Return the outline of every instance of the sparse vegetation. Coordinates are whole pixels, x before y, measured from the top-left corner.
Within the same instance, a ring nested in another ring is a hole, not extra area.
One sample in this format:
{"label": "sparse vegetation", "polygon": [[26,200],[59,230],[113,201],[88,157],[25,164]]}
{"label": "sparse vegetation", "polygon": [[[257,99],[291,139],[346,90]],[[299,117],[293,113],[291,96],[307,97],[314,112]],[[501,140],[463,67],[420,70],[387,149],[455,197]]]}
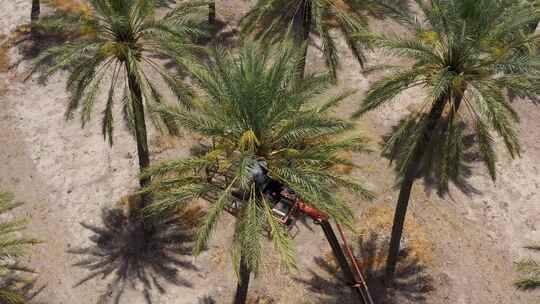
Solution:
{"label": "sparse vegetation", "polygon": [[[518,271],[524,276],[515,282],[515,286],[519,289],[524,290],[529,290],[536,289],[540,288],[540,263],[532,258],[524,259],[516,263],[516,267]],[[524,248],[536,252],[540,252],[540,245],[531,245]]]}
{"label": "sparse vegetation", "polygon": [[4,73],[8,71],[9,67],[9,58],[8,54],[9,48],[6,46],[8,43],[4,41],[5,37],[1,37],[0,35],[0,41],[3,41],[0,45],[0,72],[2,72]]}
{"label": "sparse vegetation", "polygon": [[[366,293],[357,289],[363,276],[376,303],[508,302],[529,294],[505,292],[540,290],[540,245],[527,246],[532,257],[514,263],[520,278],[513,285],[507,281],[511,267],[498,267],[512,251],[499,243],[527,230],[536,231],[537,209],[509,208],[507,202],[484,200],[476,186],[487,187],[500,176],[530,177],[539,174],[535,164],[497,165],[504,151],[513,159],[530,151],[526,163],[539,157],[538,141],[517,131],[536,132],[539,124],[518,125],[528,101],[540,101],[540,36],[537,29],[540,18],[540,0],[287,0],[227,1],[223,8],[214,0],[1,0],[0,9],[10,8],[16,18],[1,22],[0,43],[0,121],[8,136],[0,132],[0,156],[1,182],[22,190],[48,192],[55,207],[35,205],[24,210],[24,217],[36,219],[60,240],[39,253],[37,268],[47,267],[52,254],[58,265],[47,279],[56,289],[40,303],[73,302],[74,296],[64,297],[63,283],[100,287],[99,293],[87,291],[96,298],[77,301],[118,304],[133,300],[127,287],[140,292],[147,303],[192,302],[220,304],[234,293],[234,304],[315,303],[355,304]],[[20,205],[10,193],[0,191],[0,304],[29,304],[35,294],[32,270],[24,266],[27,248],[40,242],[24,235],[25,220],[12,219],[12,211]],[[69,125],[56,126],[62,118],[56,105],[66,98],[66,121],[78,114],[84,128],[99,111],[104,142],[88,133],[75,137]],[[514,204],[536,200],[539,180],[525,181],[515,188],[526,188],[529,193],[495,184],[509,191]],[[368,153],[375,149],[358,130],[368,126],[375,136],[382,139],[381,154],[396,168],[387,170]],[[131,149],[104,150],[131,132],[137,147],[139,174],[127,174],[134,162]],[[455,188],[472,197],[471,207],[461,205],[436,207],[431,203],[444,199]],[[350,229],[352,250],[333,237],[326,218]],[[334,256],[319,247],[309,217],[322,226]],[[77,259],[73,265],[85,272],[74,280],[61,278],[70,257]],[[117,200],[119,190],[131,193],[102,209],[100,221],[90,216],[100,201]],[[19,180],[20,156],[33,170],[29,180]],[[416,202],[414,213],[407,215],[411,201],[434,189],[439,196]],[[251,279],[267,272],[273,272],[260,287],[249,291]],[[358,71],[338,82],[343,61],[356,65],[343,68]],[[30,135],[31,139],[11,150],[12,137]],[[42,88],[55,74],[54,82],[66,87],[67,99],[58,87]],[[477,259],[459,265],[461,252]],[[171,296],[162,296],[174,285],[184,288]],[[369,161],[379,172],[360,170]],[[528,165],[532,173],[511,175],[508,171],[523,171]],[[124,125],[118,133],[117,115],[123,116]],[[374,189],[381,201],[367,205],[376,195],[367,189]],[[532,111],[522,116],[532,121],[537,115]],[[66,226],[85,217],[82,226]],[[75,235],[91,236],[88,240],[72,239]],[[497,299],[478,300],[481,293]],[[459,299],[448,297],[448,292],[459,293]],[[502,217],[492,210],[497,208],[505,211]],[[228,270],[230,258],[236,277]],[[282,281],[284,271],[294,275]],[[150,165],[151,155],[160,161]],[[90,149],[73,152],[81,145]],[[469,266],[476,276],[467,276]],[[362,117],[367,123],[350,120]],[[489,198],[502,192],[493,190]]]}
{"label": "sparse vegetation", "polygon": [[[39,240],[23,237],[17,234],[25,228],[25,221],[21,220],[4,220],[0,220],[0,302],[8,304],[25,304],[28,299],[24,295],[25,286],[31,284],[31,280],[25,277],[22,273],[32,272],[32,270],[19,265],[19,261],[25,254],[28,246],[37,245]],[[0,214],[4,219],[8,213],[22,204],[14,202],[14,196],[7,192],[0,191]]]}

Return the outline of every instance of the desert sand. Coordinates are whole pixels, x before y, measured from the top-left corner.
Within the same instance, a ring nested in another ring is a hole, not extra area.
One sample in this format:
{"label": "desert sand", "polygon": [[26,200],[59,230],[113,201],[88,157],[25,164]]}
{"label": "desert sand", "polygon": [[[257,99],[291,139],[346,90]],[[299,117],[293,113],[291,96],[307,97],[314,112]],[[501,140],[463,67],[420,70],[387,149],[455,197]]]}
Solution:
{"label": "desert sand", "polygon": [[[114,146],[110,147],[102,138],[98,111],[91,124],[82,129],[78,119],[66,121],[64,115],[67,99],[65,88],[66,74],[59,74],[44,85],[35,78],[24,81],[31,64],[30,60],[22,58],[20,47],[9,50],[12,67],[0,76],[0,185],[26,203],[17,213],[29,220],[27,233],[45,242],[34,248],[27,262],[38,271],[38,282],[47,287],[36,297],[36,304],[87,304],[96,303],[111,280],[98,278],[78,287],[73,287],[88,272],[72,265],[81,258],[67,252],[71,249],[90,245],[90,233],[79,222],[101,225],[101,208],[111,205],[137,186],[136,144],[121,122],[117,121]],[[418,254],[419,261],[429,279],[429,283],[413,283],[410,291],[402,289],[390,303],[477,304],[519,303],[528,304],[539,303],[539,292],[518,292],[511,285],[516,276],[512,263],[530,255],[522,246],[540,240],[540,136],[540,108],[528,100],[515,100],[514,105],[521,117],[520,138],[523,148],[521,158],[511,160],[499,145],[498,180],[494,184],[480,164],[473,164],[473,174],[468,181],[477,191],[466,195],[454,187],[447,197],[441,198],[425,189],[420,182],[415,188],[409,216],[410,225],[405,244],[421,244],[424,251]],[[299,273],[287,274],[279,271],[274,257],[269,256],[265,263],[265,270],[253,282],[251,293],[272,296],[277,303],[355,303],[346,299],[346,287],[312,279],[315,273],[326,277],[313,259],[328,255],[329,249],[317,227],[300,225],[299,233],[295,238],[300,268]],[[232,233],[233,217],[224,217],[208,250],[192,261],[198,270],[181,271],[180,276],[192,283],[192,287],[166,286],[163,295],[155,289],[150,291],[156,304],[193,304],[203,297],[211,296],[219,303],[229,303],[236,284],[227,249]],[[366,168],[355,173],[359,178],[363,178],[378,196],[373,203],[357,202],[360,231],[374,225],[378,237],[384,240],[389,234],[389,226],[384,223],[378,226],[375,217],[390,218],[397,195],[394,185],[394,173],[388,162],[376,153],[354,156],[354,160]],[[422,100],[422,91],[410,91],[390,106],[362,118],[357,125],[372,139],[375,149],[382,136],[406,113],[408,106]],[[364,75],[342,42],[339,49],[343,59],[339,75],[339,86],[329,93],[352,88],[359,90],[341,106],[338,115],[346,115],[353,111],[369,85],[378,75]],[[9,35],[18,26],[28,22],[31,0],[0,0],[0,34]],[[248,7],[248,2],[241,0],[217,0],[217,10],[220,18],[233,27]],[[163,152],[159,145],[159,133],[151,132],[153,160],[187,152],[183,142]],[[120,303],[145,304],[140,285],[128,287]],[[323,61],[315,48],[311,48],[308,60],[310,69],[314,71],[321,69]],[[372,29],[385,32],[400,31],[395,25],[375,20]],[[376,51],[369,54],[371,61],[387,59]],[[313,282],[306,285],[301,280]]]}

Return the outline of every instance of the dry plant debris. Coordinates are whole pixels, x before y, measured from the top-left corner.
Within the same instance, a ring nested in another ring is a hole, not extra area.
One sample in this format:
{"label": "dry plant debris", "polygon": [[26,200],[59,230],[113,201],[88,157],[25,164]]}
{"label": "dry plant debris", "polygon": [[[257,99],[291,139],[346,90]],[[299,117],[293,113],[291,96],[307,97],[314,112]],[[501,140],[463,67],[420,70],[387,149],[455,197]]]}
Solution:
{"label": "dry plant debris", "polygon": [[[405,222],[403,248],[408,249],[408,258],[417,259],[420,263],[427,264],[431,263],[433,259],[433,244],[428,238],[422,226],[417,221],[413,212],[409,213]],[[359,220],[360,226],[358,229],[359,235],[363,238],[368,238],[370,234],[383,235],[387,236],[392,228],[394,209],[389,206],[379,204],[371,207],[365,210]],[[380,256],[377,260],[382,268],[386,260],[386,256]],[[386,255],[386,250],[382,251]]]}

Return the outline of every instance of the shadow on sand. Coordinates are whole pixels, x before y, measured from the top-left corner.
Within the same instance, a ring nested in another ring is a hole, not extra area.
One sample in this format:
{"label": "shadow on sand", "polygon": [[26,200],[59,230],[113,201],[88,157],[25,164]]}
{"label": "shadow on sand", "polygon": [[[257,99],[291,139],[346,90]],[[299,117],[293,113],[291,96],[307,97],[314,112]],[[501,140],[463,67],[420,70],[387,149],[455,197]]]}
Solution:
{"label": "shadow on sand", "polygon": [[[451,131],[447,129],[447,121],[443,120],[435,127],[433,139],[430,144],[426,146],[426,150],[421,162],[417,178],[424,180],[428,194],[435,190],[440,197],[449,193],[448,184],[451,183],[466,195],[479,194],[482,193],[470,183],[469,179],[472,175],[472,169],[474,164],[482,161],[478,150],[475,146],[475,136],[467,130],[466,125],[462,123],[457,124]],[[412,115],[402,120],[383,137],[383,148],[382,156],[388,158],[395,166],[397,172],[414,146],[414,141],[418,136],[419,130],[422,126],[422,118],[415,119]],[[445,143],[443,138],[456,138]],[[443,135],[443,134],[453,132],[454,136]]]}
{"label": "shadow on sand", "polygon": [[164,283],[191,288],[191,283],[179,275],[179,269],[192,271],[197,269],[192,263],[186,261],[186,257],[191,255],[195,226],[192,213],[188,221],[185,214],[156,217],[142,221],[130,219],[121,209],[102,209],[103,228],[82,223],[84,227],[93,232],[90,240],[93,244],[87,247],[70,250],[69,252],[80,256],[81,260],[74,265],[88,270],[89,274],[75,286],[79,286],[92,279],[110,279],[107,289],[97,302],[118,304],[127,286],[135,289],[136,285],[142,286],[142,291],[147,303],[153,303],[151,294],[154,289],[162,294],[166,292],[166,287]]}
{"label": "shadow on sand", "polygon": [[198,299],[198,300],[197,304],[217,304],[217,302],[210,296],[205,296],[203,297]]}
{"label": "shadow on sand", "polygon": [[[433,281],[430,275],[426,274],[426,269],[416,258],[412,258],[406,250],[401,252],[395,277],[393,282],[385,286],[384,281],[384,268],[387,246],[386,242],[380,242],[375,234],[371,234],[366,238],[358,240],[357,245],[353,250],[360,266],[374,302],[380,304],[426,303],[426,294],[433,290]],[[307,280],[297,278],[296,280],[306,285],[308,290],[319,296],[320,304],[349,304],[358,303],[358,298],[346,284],[339,269],[331,259],[316,257],[315,262],[319,271],[310,270],[311,278]]]}

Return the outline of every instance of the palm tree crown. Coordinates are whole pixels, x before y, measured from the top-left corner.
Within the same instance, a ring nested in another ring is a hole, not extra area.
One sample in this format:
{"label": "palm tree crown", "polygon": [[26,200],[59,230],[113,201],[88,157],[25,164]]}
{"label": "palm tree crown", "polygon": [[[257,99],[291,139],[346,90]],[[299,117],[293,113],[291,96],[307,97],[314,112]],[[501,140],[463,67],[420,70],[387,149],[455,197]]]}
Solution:
{"label": "palm tree crown", "polygon": [[[83,125],[89,120],[94,109],[98,93],[106,80],[109,81],[107,98],[103,113],[103,132],[112,145],[113,119],[113,109],[116,91],[123,87],[122,100],[125,117],[133,125],[133,93],[129,83],[129,77],[133,77],[139,87],[146,106],[150,107],[163,102],[163,97],[148,74],[152,72],[160,76],[178,98],[184,102],[189,102],[191,91],[182,83],[181,79],[162,67],[156,59],[160,56],[175,60],[180,65],[193,58],[193,52],[199,48],[190,41],[196,35],[202,34],[195,22],[196,15],[203,6],[202,2],[183,4],[171,10],[162,18],[156,16],[156,1],[148,0],[89,0],[90,9],[78,15],[58,13],[52,18],[46,18],[42,27],[55,26],[72,31],[75,27],[81,35],[74,41],[48,49],[37,59],[36,70],[45,68],[43,76],[47,77],[64,68],[70,68],[70,75],[67,85],[71,95],[66,115],[70,118],[76,109],[80,108]],[[157,126],[161,126],[157,117],[152,117]],[[53,66],[47,66],[51,60],[55,60]]]}
{"label": "palm tree crown", "polygon": [[[453,0],[447,1],[417,1],[426,19],[421,21],[403,16],[402,20],[412,31],[411,37],[390,38],[381,36],[375,38],[376,43],[392,54],[408,59],[414,64],[409,67],[382,66],[393,73],[374,83],[367,94],[357,115],[374,109],[393,100],[404,91],[416,87],[426,88],[427,96],[423,104],[400,124],[386,141],[385,152],[398,161],[398,169],[403,174],[412,165],[417,145],[422,141],[428,151],[420,161],[425,170],[437,176],[439,191],[446,192],[449,179],[458,180],[463,168],[465,134],[474,133],[479,155],[486,165],[492,178],[496,178],[494,140],[490,131],[495,131],[503,140],[511,156],[519,155],[520,149],[516,132],[517,115],[506,99],[506,89],[523,96],[532,96],[538,93],[539,57],[533,54],[524,54],[521,50],[525,47],[530,48],[539,40],[537,36],[527,35],[524,31],[526,25],[536,17],[528,8],[499,1]],[[432,138],[426,142],[426,136]]]}
{"label": "palm tree crown", "polygon": [[[345,0],[341,1],[325,0],[259,0],[254,7],[243,20],[243,33],[253,33],[257,38],[266,39],[270,41],[282,40],[290,34],[297,45],[304,45],[305,50],[303,56],[306,56],[309,35],[312,31],[320,36],[322,45],[322,51],[325,58],[325,62],[331,73],[332,78],[335,79],[338,65],[338,57],[335,38],[331,33],[332,28],[340,29],[349,47],[360,64],[364,64],[365,60],[363,51],[366,41],[359,41],[358,37],[366,36],[367,30],[367,18],[360,12],[365,12],[370,7],[375,8],[374,4],[368,1]],[[300,67],[299,73],[303,73],[304,65]]]}
{"label": "palm tree crown", "polygon": [[195,253],[200,252],[205,246],[218,219],[225,209],[239,206],[233,248],[233,257],[245,259],[250,272],[256,272],[261,258],[261,240],[264,230],[268,229],[275,246],[286,266],[294,266],[292,245],[284,227],[272,215],[271,206],[254,183],[252,172],[262,158],[266,162],[270,177],[294,189],[302,199],[342,223],[350,224],[353,219],[352,212],[337,191],[342,187],[371,199],[371,193],[356,182],[333,170],[336,165],[351,163],[340,155],[339,151],[365,151],[365,140],[359,137],[338,139],[343,133],[353,129],[353,124],[329,115],[329,110],[349,94],[338,96],[321,105],[316,105],[312,99],[326,89],[328,78],[323,76],[310,76],[299,82],[295,76],[296,62],[294,53],[288,48],[276,54],[265,46],[248,43],[237,57],[222,51],[215,51],[210,64],[193,68],[193,73],[205,94],[204,98],[194,103],[193,111],[189,112],[179,107],[161,110],[180,125],[204,137],[205,148],[199,156],[165,162],[148,170],[147,174],[162,177],[156,179],[152,189],[158,191],[152,209],[156,211],[179,206],[199,197],[211,202],[211,206],[199,230]]}

